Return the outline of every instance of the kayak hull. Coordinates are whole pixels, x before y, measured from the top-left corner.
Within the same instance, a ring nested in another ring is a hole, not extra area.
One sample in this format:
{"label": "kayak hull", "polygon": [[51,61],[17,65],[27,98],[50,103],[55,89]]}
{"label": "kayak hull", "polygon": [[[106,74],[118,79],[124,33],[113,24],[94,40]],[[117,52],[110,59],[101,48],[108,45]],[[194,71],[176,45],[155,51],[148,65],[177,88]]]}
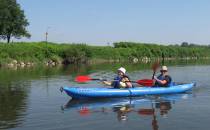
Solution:
{"label": "kayak hull", "polygon": [[183,93],[192,89],[195,85],[195,83],[190,83],[186,84],[180,84],[171,86],[166,88],[164,87],[144,87],[126,88],[122,89],[114,88],[91,88],[73,87],[64,87],[63,89],[67,94],[73,98],[77,99],[82,98],[102,98],[121,97],[133,97],[147,95],[153,95],[168,94],[179,93]]}

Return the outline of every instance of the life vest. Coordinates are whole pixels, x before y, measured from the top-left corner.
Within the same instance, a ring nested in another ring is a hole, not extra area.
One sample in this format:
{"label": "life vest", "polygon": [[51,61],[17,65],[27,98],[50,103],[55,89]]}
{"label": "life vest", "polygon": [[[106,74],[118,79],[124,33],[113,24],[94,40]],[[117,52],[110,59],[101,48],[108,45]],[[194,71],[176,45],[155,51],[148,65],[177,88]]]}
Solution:
{"label": "life vest", "polygon": [[120,82],[121,82],[123,78],[128,78],[128,79],[130,78],[126,75],[122,76],[124,77],[117,76],[114,78],[114,82],[112,84],[113,87],[116,88],[120,88],[121,84],[120,86]]}
{"label": "life vest", "polygon": [[168,82],[165,84],[161,84],[161,83],[156,81],[155,84],[155,86],[164,87],[169,87],[171,85],[172,79],[169,75],[163,76],[165,75],[160,74],[157,78],[160,80],[165,80]]}

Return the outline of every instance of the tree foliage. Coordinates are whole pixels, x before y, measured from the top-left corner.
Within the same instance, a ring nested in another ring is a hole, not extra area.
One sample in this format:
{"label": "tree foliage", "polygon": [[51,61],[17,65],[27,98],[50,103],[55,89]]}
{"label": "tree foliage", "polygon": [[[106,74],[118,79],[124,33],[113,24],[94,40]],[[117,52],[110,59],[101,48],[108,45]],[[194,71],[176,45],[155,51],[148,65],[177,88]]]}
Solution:
{"label": "tree foliage", "polygon": [[85,63],[91,59],[111,61],[129,61],[135,58],[141,60],[147,57],[153,59],[165,57],[164,58],[194,58],[198,59],[201,58],[210,57],[210,49],[208,46],[204,47],[197,46],[193,47],[189,46],[190,47],[184,47],[175,45],[167,45],[169,46],[164,45],[133,43],[115,43],[119,46],[112,47],[108,46],[89,46],[85,44],[60,44],[50,43],[46,44],[45,42],[40,42],[36,43],[20,43],[10,44],[0,43],[0,63],[7,63],[13,60],[28,62],[27,61],[37,62],[37,61],[42,63],[50,59],[52,60],[61,59],[65,64],[74,63]]}
{"label": "tree foliage", "polygon": [[30,35],[29,33],[26,29],[26,28],[29,24],[29,23],[25,17],[24,12],[25,11],[21,10],[20,5],[15,1],[17,0],[0,0],[0,39],[7,39],[8,44],[10,41],[11,37],[19,38],[24,37],[28,37],[29,39]]}

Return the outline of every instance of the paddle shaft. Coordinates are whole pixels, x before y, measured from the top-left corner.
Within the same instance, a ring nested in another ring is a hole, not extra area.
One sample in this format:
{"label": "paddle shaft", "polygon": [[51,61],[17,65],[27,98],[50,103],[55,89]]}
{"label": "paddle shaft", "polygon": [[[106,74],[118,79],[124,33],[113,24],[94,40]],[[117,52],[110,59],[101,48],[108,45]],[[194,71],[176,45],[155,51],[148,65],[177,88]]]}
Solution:
{"label": "paddle shaft", "polygon": [[[151,85],[150,81],[148,84],[148,81],[142,80],[138,80],[136,81],[125,81],[123,82],[128,82],[135,83],[146,86],[151,86],[150,83]],[[96,80],[103,81],[109,81],[106,79],[92,78],[89,80],[98,81]],[[120,80],[110,80],[111,82],[118,81]]]}
{"label": "paddle shaft", "polygon": [[[80,82],[82,83],[83,81],[83,83],[86,82],[93,80],[91,81],[98,81],[96,80],[103,81],[110,81],[106,79],[96,78],[92,78],[88,76],[79,76],[77,77],[76,77],[75,81]],[[139,84],[145,86],[152,86],[153,81],[150,79],[141,79],[143,80],[131,81],[123,81],[126,82],[130,82]],[[120,81],[118,80],[111,80],[111,82],[116,81]]]}
{"label": "paddle shaft", "polygon": [[[92,79],[92,78],[89,80],[97,80],[104,81],[108,81],[107,79],[103,79],[95,78]],[[128,80],[130,81],[123,81],[126,82],[139,83],[136,81],[132,81]],[[118,80],[109,80],[110,81],[120,81]]]}
{"label": "paddle shaft", "polygon": [[[94,79],[91,78],[90,80],[93,80],[98,81],[96,80],[105,81],[109,81],[106,79],[92,78]],[[137,81],[123,81],[126,82],[139,83]],[[108,80],[112,82],[113,81],[120,81],[118,80]]]}
{"label": "paddle shaft", "polygon": [[153,80],[156,72],[156,70],[154,70],[152,77]]}

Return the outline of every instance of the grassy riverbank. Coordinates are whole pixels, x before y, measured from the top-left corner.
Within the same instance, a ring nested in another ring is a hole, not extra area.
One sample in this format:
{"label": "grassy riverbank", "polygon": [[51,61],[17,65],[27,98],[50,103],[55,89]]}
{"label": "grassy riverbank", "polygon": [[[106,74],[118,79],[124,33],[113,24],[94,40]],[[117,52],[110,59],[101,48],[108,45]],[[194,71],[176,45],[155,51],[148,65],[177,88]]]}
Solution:
{"label": "grassy riverbank", "polygon": [[121,61],[142,62],[149,61],[153,59],[160,58],[164,57],[165,59],[188,58],[188,59],[193,58],[203,58],[210,57],[210,48],[207,46],[190,46],[184,47],[176,45],[169,45],[169,46],[153,44],[134,43],[122,42],[118,43],[114,43],[114,47],[108,46],[90,46],[83,44],[63,44],[49,43],[41,42],[31,43],[33,42],[28,43],[24,42],[25,43],[14,43],[8,44],[4,43],[0,43],[0,64],[1,66],[9,64],[15,64],[19,65],[26,64],[24,65],[30,64],[28,65],[35,64],[67,64],[77,63],[98,62],[117,62]]}

